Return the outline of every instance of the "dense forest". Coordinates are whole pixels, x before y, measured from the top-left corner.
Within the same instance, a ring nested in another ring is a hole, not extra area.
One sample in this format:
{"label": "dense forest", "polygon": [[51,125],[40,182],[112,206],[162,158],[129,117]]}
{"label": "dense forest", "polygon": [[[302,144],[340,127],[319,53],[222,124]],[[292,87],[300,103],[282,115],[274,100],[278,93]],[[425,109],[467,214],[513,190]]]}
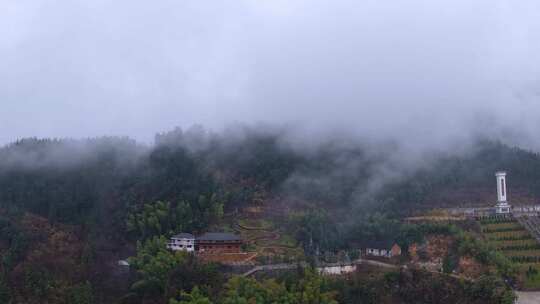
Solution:
{"label": "dense forest", "polygon": [[[405,299],[403,303],[438,303],[431,301],[422,302],[410,295],[422,293],[426,286],[408,286],[404,276],[418,276],[418,284],[440,284],[450,296],[475,297],[482,292],[461,287],[448,287],[448,281],[431,280],[420,273],[393,273],[364,283],[360,277],[348,283],[329,281],[308,270],[296,272],[297,277],[262,281],[224,277],[218,265],[201,263],[187,255],[176,255],[164,250],[164,239],[174,233],[185,231],[196,233],[218,228],[224,215],[237,213],[248,206],[264,206],[268,209],[285,209],[291,214],[284,225],[291,231],[307,256],[347,249],[350,244],[365,239],[397,235],[403,231],[398,220],[419,211],[439,207],[490,204],[494,199],[494,172],[501,169],[509,171],[509,194],[514,203],[528,203],[540,196],[540,158],[538,154],[491,141],[479,141],[464,153],[433,153],[414,166],[400,161],[393,144],[377,146],[330,141],[308,148],[286,138],[283,131],[260,131],[246,127],[231,133],[212,133],[197,126],[185,131],[178,129],[157,135],[152,147],[127,138],[109,137],[79,140],[63,139],[21,139],[0,149],[0,303],[167,303],[286,303],[383,303],[377,288],[391,290],[390,297]],[[137,273],[117,273],[116,261],[129,258]],[[502,283],[491,277],[473,288],[498,290]],[[466,303],[495,303],[476,298]]]}

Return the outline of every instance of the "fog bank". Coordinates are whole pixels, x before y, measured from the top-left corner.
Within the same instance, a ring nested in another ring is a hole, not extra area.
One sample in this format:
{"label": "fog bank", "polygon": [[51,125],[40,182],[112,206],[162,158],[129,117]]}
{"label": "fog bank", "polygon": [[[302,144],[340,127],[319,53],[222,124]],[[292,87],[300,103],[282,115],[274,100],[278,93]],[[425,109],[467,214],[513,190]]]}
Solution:
{"label": "fog bank", "polygon": [[198,123],[218,131],[236,122],[251,124],[284,125],[291,128],[293,136],[308,143],[318,138],[348,135],[365,140],[397,141],[410,150],[457,148],[479,136],[487,136],[529,148],[540,149],[540,142],[535,134],[539,127],[540,63],[540,3],[534,0],[514,1],[409,1],[401,3],[376,0],[298,1],[161,1],[154,3],[142,1],[9,0],[0,2],[0,143],[4,144],[22,137],[82,137],[106,135],[126,135],[150,143],[155,132]]}

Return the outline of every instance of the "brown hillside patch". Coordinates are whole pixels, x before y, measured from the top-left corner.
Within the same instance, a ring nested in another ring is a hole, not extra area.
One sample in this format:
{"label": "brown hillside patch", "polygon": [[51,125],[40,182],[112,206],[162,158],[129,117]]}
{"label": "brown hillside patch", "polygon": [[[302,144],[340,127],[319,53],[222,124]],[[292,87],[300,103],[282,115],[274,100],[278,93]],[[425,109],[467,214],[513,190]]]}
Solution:
{"label": "brown hillside patch", "polygon": [[473,258],[468,256],[464,256],[459,259],[458,267],[457,271],[464,276],[470,278],[477,278],[485,272],[486,268]]}
{"label": "brown hillside patch", "polygon": [[53,226],[44,218],[36,215],[26,214],[20,220],[19,225],[29,239],[29,246],[22,260],[16,265],[11,273],[9,279],[18,290],[26,294],[32,294],[32,291],[26,289],[26,282],[30,273],[43,273],[54,282],[63,285],[81,281],[86,272],[84,267],[81,262],[83,254],[83,243],[74,230],[68,226],[62,225]]}
{"label": "brown hillside patch", "polygon": [[[451,189],[442,189],[431,194],[426,200],[427,203],[425,207],[440,208],[472,207],[491,206],[496,202],[496,195],[494,191],[495,184],[493,187],[462,187]],[[508,196],[512,205],[525,205],[536,204],[537,198],[529,190],[513,185],[508,190]]]}
{"label": "brown hillside patch", "polygon": [[[21,216],[10,218],[9,223],[16,233],[14,238],[19,246],[14,255],[8,255],[12,258],[5,264],[9,268],[6,279],[12,292],[13,303],[39,304],[52,303],[66,303],[66,296],[73,287],[90,280],[93,286],[96,295],[100,292],[95,282],[103,282],[94,279],[96,272],[93,266],[97,260],[91,248],[76,227],[62,224],[51,224],[46,218],[33,214],[28,213]],[[0,247],[0,257],[5,257],[5,253],[14,254],[8,251],[9,247]],[[119,289],[116,285],[115,289]]]}
{"label": "brown hillside patch", "polygon": [[426,237],[426,242],[423,244],[414,244],[410,245],[408,249],[411,262],[421,265],[426,268],[437,270],[441,268],[442,266],[443,259],[447,256],[450,249],[454,242],[454,238],[450,236],[436,235],[430,235]]}
{"label": "brown hillside patch", "polygon": [[426,252],[429,259],[434,262],[441,262],[448,254],[451,245],[453,244],[454,240],[453,238],[449,236],[432,235],[427,237],[426,248]]}

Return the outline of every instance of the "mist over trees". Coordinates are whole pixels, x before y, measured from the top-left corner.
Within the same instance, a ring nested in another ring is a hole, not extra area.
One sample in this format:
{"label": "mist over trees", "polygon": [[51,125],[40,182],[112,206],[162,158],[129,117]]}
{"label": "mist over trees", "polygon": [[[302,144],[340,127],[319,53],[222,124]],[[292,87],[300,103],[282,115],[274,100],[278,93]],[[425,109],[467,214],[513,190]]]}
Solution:
{"label": "mist over trees", "polygon": [[398,204],[400,212],[409,212],[425,203],[444,204],[453,198],[450,189],[491,189],[493,172],[502,169],[509,171],[509,193],[526,197],[539,195],[540,162],[538,154],[491,141],[480,141],[466,153],[456,154],[439,152],[431,154],[416,166],[411,166],[405,158],[400,162],[394,154],[392,146],[326,142],[314,148],[305,148],[299,143],[290,142],[283,131],[258,130],[248,127],[233,133],[212,133],[199,126],[185,131],[178,129],[157,135],[155,146],[141,145],[130,139],[109,137],[83,140],[24,139],[0,148],[0,204],[5,208],[21,208],[48,217],[50,221],[72,222],[104,218],[102,213],[121,208],[137,208],[145,203],[159,201],[189,204],[192,208],[211,198],[221,201],[226,210],[249,203],[259,195],[300,198],[326,208],[379,208]]}
{"label": "mist over trees", "polygon": [[[346,250],[356,242],[372,239],[394,238],[404,230],[399,221],[401,217],[432,208],[482,203],[491,204],[494,199],[494,171],[501,169],[509,171],[509,197],[517,203],[533,201],[540,195],[540,158],[538,154],[491,141],[479,141],[464,153],[437,152],[426,156],[423,161],[400,158],[394,145],[356,142],[331,141],[309,146],[291,139],[286,130],[257,128],[245,126],[232,132],[215,133],[198,126],[185,131],[177,129],[157,135],[154,146],[142,145],[128,138],[110,137],[77,140],[67,139],[24,139],[0,148],[0,222],[3,258],[0,286],[16,297],[25,296],[39,298],[40,294],[27,294],[29,287],[53,297],[47,286],[64,282],[60,291],[62,297],[117,296],[110,292],[110,267],[103,261],[113,261],[135,255],[144,256],[144,244],[183,231],[199,233],[218,223],[225,214],[234,214],[249,206],[284,209],[289,216],[284,226],[308,255]],[[71,241],[76,243],[60,262],[52,248],[67,246]],[[170,260],[189,269],[197,266],[181,256]],[[140,268],[152,278],[154,269],[140,258]],[[80,269],[76,276],[53,270],[70,267]],[[42,256],[43,264],[28,261],[28,256]],[[136,297],[145,296],[150,289],[143,288]],[[161,284],[157,290],[164,292],[169,288]],[[141,289],[146,275],[140,274]],[[189,297],[201,297],[195,290]],[[52,234],[55,241],[47,240]]]}

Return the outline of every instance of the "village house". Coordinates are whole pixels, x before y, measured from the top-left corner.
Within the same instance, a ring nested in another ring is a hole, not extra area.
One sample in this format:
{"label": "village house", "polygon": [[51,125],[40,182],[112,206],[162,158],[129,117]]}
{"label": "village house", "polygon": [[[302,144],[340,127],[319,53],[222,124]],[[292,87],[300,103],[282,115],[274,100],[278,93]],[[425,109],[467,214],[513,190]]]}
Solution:
{"label": "village house", "polygon": [[167,248],[174,251],[185,251],[190,252],[205,253],[209,254],[214,253],[240,253],[243,242],[240,237],[231,233],[206,233],[198,237],[188,233],[181,233],[172,237],[167,245]]}
{"label": "village house", "polygon": [[237,253],[241,252],[241,246],[243,243],[242,239],[238,236],[231,233],[206,233],[196,238],[196,250],[201,253]]}
{"label": "village house", "polygon": [[392,241],[366,241],[362,247],[361,251],[362,255],[367,256],[379,257],[390,258],[401,255],[401,247],[396,243]]}
{"label": "village house", "polygon": [[175,235],[171,238],[169,243],[167,243],[167,248],[174,251],[184,251],[191,252],[195,251],[195,236],[191,234],[187,233],[181,233],[176,235]]}

